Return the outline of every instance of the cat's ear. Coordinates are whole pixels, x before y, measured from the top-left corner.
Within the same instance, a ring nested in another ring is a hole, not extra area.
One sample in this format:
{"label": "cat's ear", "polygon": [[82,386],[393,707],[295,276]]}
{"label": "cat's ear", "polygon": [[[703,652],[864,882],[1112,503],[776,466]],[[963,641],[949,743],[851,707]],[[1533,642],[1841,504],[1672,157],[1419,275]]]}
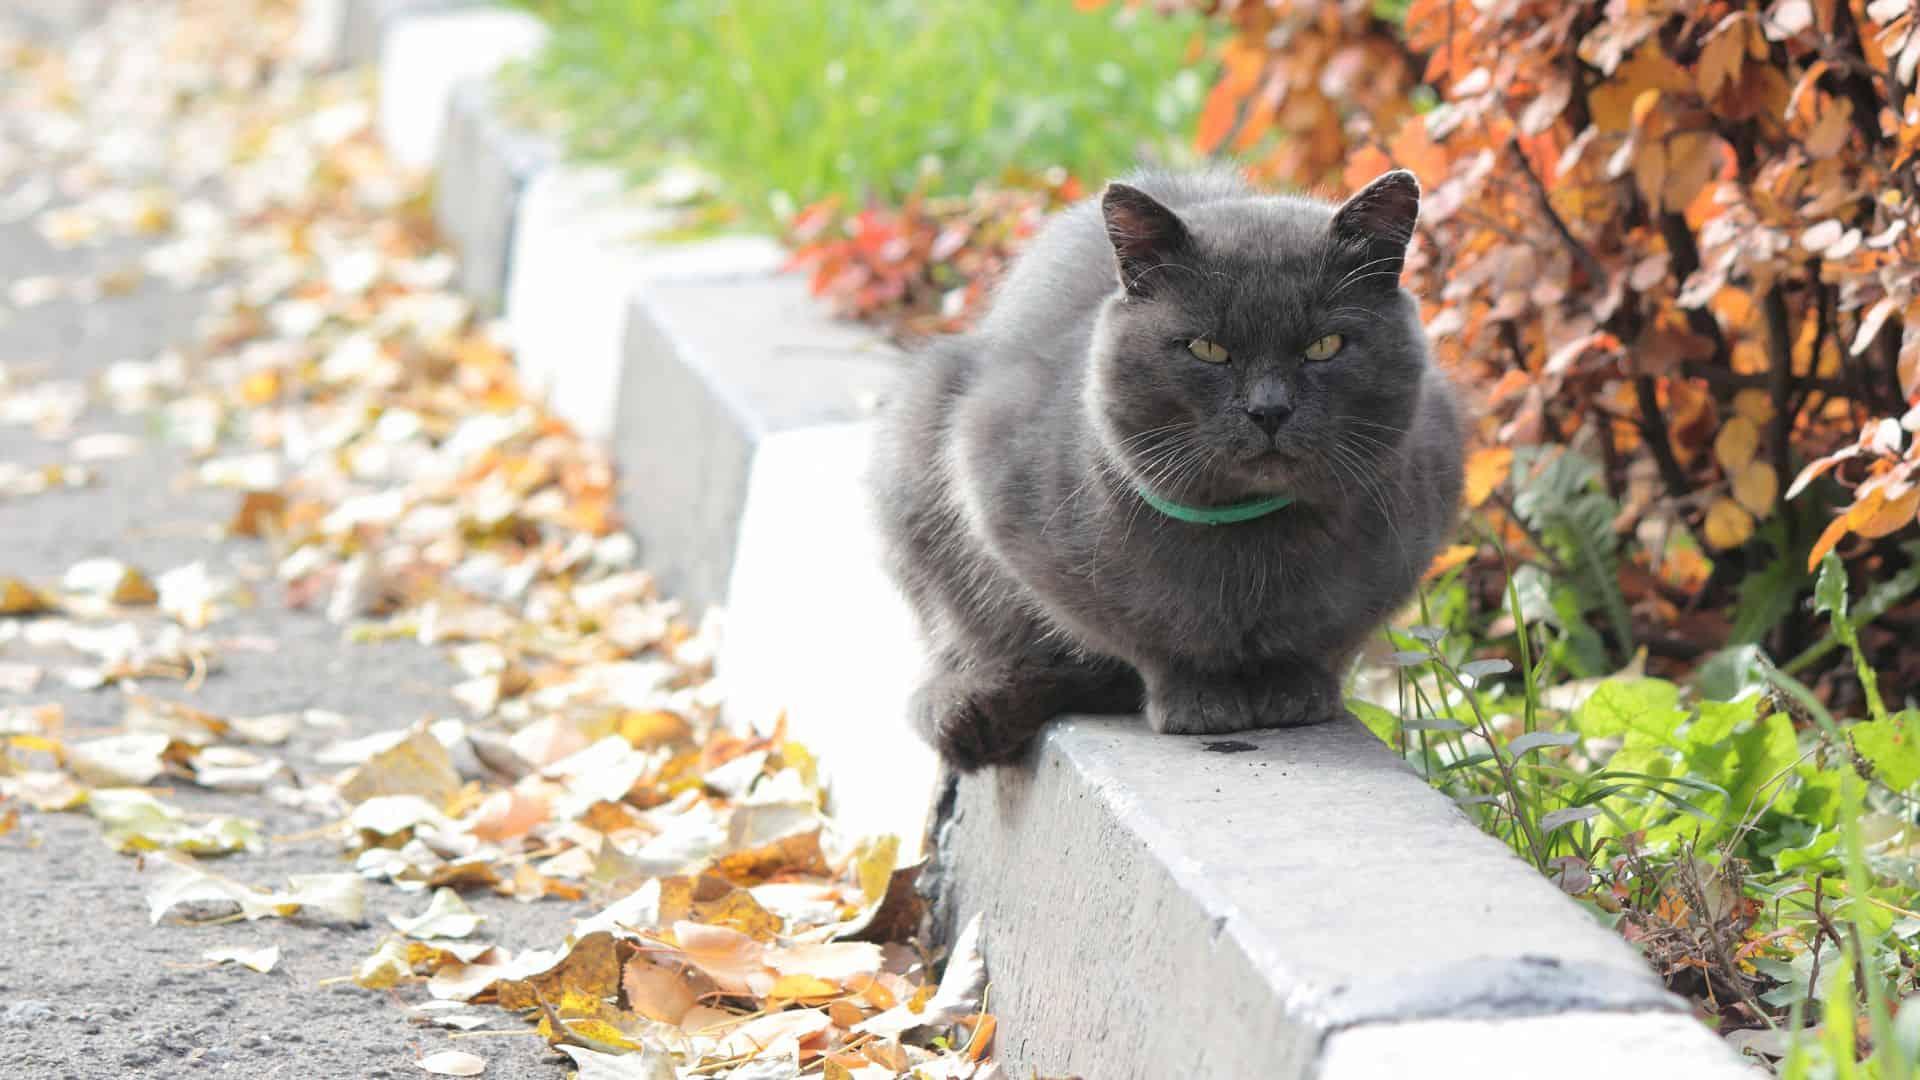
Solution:
{"label": "cat's ear", "polygon": [[1102,198],[1102,209],[1107,233],[1115,251],[1121,283],[1130,295],[1144,295],[1151,282],[1148,272],[1169,262],[1188,246],[1189,235],[1185,225],[1175,213],[1145,193],[1133,187],[1118,182],[1109,184]]}
{"label": "cat's ear", "polygon": [[1374,265],[1383,273],[1389,271],[1398,278],[1419,210],[1420,188],[1415,175],[1406,170],[1395,170],[1383,174],[1347,200],[1336,213],[1331,228],[1337,244],[1365,248],[1369,260],[1381,260]]}

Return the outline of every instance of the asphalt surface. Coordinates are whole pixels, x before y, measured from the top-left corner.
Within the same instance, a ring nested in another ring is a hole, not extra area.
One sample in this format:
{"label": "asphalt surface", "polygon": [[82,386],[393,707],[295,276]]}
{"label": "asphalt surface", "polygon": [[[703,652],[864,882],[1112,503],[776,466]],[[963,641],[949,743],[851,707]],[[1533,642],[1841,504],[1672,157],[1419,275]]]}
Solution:
{"label": "asphalt surface", "polygon": [[[355,927],[281,918],[208,927],[149,922],[143,898],[154,877],[137,858],[111,852],[90,816],[25,812],[18,827],[0,838],[0,1079],[234,1075],[254,1077],[399,1077],[424,1075],[413,1062],[425,1053],[453,1047],[482,1055],[490,1077],[565,1075],[544,1042],[505,1012],[497,1026],[515,1034],[449,1040],[447,1031],[411,1024],[392,994],[319,981],[348,973],[388,935],[387,914],[420,911],[426,897],[369,882],[367,923]],[[142,691],[229,716],[321,707],[345,715],[358,733],[388,730],[426,716],[458,715],[447,691],[458,675],[436,650],[405,644],[347,644],[319,613],[288,610],[266,574],[270,562],[259,543],[217,539],[234,497],[182,483],[188,464],[180,451],[152,439],[152,419],[94,410],[85,414],[73,435],[120,430],[150,441],[144,453],[99,464],[94,486],[0,500],[0,575],[52,583],[79,558],[109,554],[155,572],[201,558],[220,575],[258,581],[258,605],[210,626],[222,666],[195,693],[165,679],[144,682]],[[7,284],[28,276],[94,273],[127,264],[140,249],[127,243],[80,251],[54,251],[26,221],[0,226],[0,365],[81,379],[123,359],[145,359],[190,336],[206,297],[150,280],[129,295],[79,303],[64,299],[20,311],[3,300]],[[209,864],[214,870],[256,885],[284,886],[287,874],[351,870],[334,838],[295,838]],[[489,917],[479,936],[520,947],[554,943],[584,907],[548,900],[535,905],[471,894],[469,903]],[[254,795],[221,795],[183,787],[163,797],[186,810],[235,812],[259,819],[268,837],[295,837],[326,823]],[[126,707],[122,690],[71,691],[50,678],[28,695],[0,693],[0,705],[57,702],[65,707],[69,734],[113,728]],[[26,18],[38,33],[57,32],[90,13],[85,0],[0,0],[0,20]],[[0,422],[0,462],[65,461],[65,445]],[[268,974],[203,962],[202,951],[220,945],[279,945],[284,959]],[[281,752],[301,778],[329,775],[311,756],[333,734],[303,729]],[[80,658],[0,644],[0,660],[59,666]]]}

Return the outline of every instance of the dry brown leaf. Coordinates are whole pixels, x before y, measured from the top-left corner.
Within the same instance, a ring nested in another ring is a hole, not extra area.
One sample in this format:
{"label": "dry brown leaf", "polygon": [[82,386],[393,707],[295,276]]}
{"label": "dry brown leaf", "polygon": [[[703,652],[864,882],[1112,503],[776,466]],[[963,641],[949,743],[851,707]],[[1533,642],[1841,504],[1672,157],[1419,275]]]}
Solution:
{"label": "dry brown leaf", "polygon": [[542,970],[502,982],[497,988],[500,1004],[507,1009],[522,1009],[534,1007],[542,1000],[557,1001],[566,993],[572,992],[599,998],[610,998],[619,992],[622,963],[622,945],[610,933],[596,932],[580,939],[555,962]]}
{"label": "dry brown leaf", "polygon": [[354,804],[377,796],[417,794],[443,807],[459,790],[461,782],[445,747],[425,729],[415,729],[397,744],[377,753],[349,773],[338,785],[341,796]]}
{"label": "dry brown leaf", "polygon": [[774,980],[774,974],[764,961],[766,946],[750,936],[732,929],[682,921],[672,924],[678,956],[714,981],[719,988],[727,993],[763,996]]}
{"label": "dry brown leaf", "polygon": [[657,1021],[678,1025],[697,1000],[695,989],[686,974],[651,962],[641,956],[635,956],[627,962],[621,981],[627,1006],[642,1015]]}

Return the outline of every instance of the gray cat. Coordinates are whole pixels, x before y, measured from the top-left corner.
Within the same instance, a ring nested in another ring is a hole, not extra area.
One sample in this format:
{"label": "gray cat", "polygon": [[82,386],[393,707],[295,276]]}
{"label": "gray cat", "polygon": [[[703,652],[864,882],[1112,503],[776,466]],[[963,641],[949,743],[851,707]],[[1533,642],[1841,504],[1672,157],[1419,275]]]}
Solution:
{"label": "gray cat", "polygon": [[919,357],[885,418],[872,474],[892,572],[912,602],[931,646],[931,667],[913,703],[914,723],[952,765],[965,771],[1011,759],[1048,719],[1065,712],[1144,713],[1155,732],[1213,733],[1318,723],[1342,712],[1341,677],[1365,639],[1406,599],[1454,524],[1462,480],[1462,437],[1450,383],[1430,362],[1415,300],[1398,286],[1420,199],[1412,174],[1391,171],[1338,207],[1305,198],[1260,195],[1226,174],[1141,176],[1061,213],[1038,235],[998,290],[993,309],[974,333],[937,342]]}

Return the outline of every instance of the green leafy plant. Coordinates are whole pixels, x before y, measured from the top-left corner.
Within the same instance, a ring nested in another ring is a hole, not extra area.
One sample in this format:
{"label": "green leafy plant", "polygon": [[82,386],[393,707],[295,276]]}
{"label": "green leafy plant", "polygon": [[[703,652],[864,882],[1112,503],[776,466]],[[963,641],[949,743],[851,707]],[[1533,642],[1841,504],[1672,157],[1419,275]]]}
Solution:
{"label": "green leafy plant", "polygon": [[[1395,675],[1391,691],[1352,704],[1365,722],[1480,824],[1641,949],[1674,990],[1691,995],[1724,1033],[1748,1032],[1755,1048],[1771,1048],[1789,1077],[1908,1078],[1920,1039],[1920,1007],[1896,1008],[1920,989],[1920,814],[1920,710],[1887,706],[1862,643],[1843,564],[1829,555],[1816,575],[1816,604],[1859,681],[1864,718],[1836,718],[1814,691],[1774,665],[1755,644],[1723,651],[1700,665],[1685,683],[1631,671],[1574,680],[1552,659],[1566,635],[1539,608],[1543,596],[1563,595],[1569,621],[1606,602],[1578,587],[1556,585],[1539,564],[1511,568],[1497,634],[1475,609],[1459,568],[1430,583],[1416,625],[1390,630]],[[1598,492],[1569,470],[1543,485],[1536,501],[1594,498]],[[1523,512],[1544,535],[1550,521],[1537,505]]]}

